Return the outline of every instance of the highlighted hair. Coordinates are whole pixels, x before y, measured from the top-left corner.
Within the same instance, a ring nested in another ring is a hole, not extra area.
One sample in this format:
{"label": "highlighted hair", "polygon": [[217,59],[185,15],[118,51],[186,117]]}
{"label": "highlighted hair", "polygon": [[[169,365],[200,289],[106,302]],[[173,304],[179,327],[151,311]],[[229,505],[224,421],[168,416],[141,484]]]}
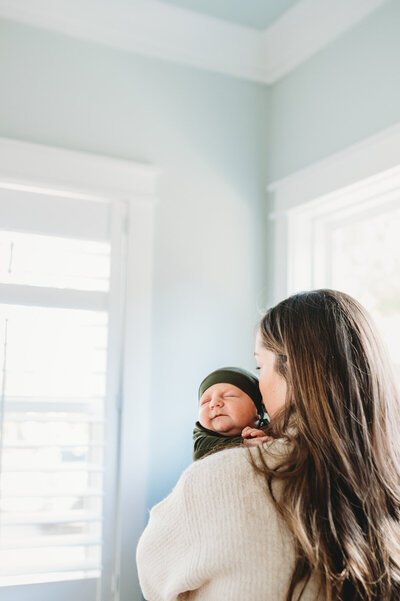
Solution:
{"label": "highlighted hair", "polygon": [[[322,597],[328,601],[400,601],[400,400],[389,358],[369,316],[360,304],[348,295],[332,290],[318,290],[289,297],[267,312],[259,325],[263,344],[276,355],[276,369],[287,379],[288,391],[286,406],[271,422],[268,433],[277,438],[284,438],[290,443],[288,456],[275,468],[268,467],[260,454],[261,467],[253,464],[265,477],[276,507],[294,536],[296,551],[295,566],[285,601],[301,600],[302,593],[312,573],[320,579]],[[273,494],[272,483],[276,478],[282,482],[281,493],[277,496]]]}

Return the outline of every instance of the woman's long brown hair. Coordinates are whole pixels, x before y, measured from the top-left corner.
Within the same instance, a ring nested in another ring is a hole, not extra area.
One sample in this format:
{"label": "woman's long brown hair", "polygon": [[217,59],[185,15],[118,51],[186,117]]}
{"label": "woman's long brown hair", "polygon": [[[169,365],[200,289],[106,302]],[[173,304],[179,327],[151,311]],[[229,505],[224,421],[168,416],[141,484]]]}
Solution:
{"label": "woman's long brown hair", "polygon": [[[290,601],[300,599],[311,574],[316,574],[321,583],[321,592],[326,601],[400,601],[400,401],[390,362],[368,314],[359,303],[346,294],[331,290],[319,290],[291,296],[266,313],[259,326],[264,346],[276,354],[276,368],[287,380],[288,390],[286,406],[270,423],[270,435],[288,440],[288,453],[276,468],[269,467],[260,452],[261,467],[254,465],[265,477],[276,506],[294,536],[296,556],[294,568],[286,599]],[[272,483],[277,479],[281,481],[280,493],[276,496]]]}

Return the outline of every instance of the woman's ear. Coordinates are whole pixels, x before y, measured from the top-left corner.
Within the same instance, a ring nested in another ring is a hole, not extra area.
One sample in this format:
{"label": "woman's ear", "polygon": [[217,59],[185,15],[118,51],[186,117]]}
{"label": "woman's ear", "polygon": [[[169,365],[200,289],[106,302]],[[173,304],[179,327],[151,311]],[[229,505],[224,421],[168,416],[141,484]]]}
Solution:
{"label": "woman's ear", "polygon": [[262,426],[266,425],[270,423],[270,418],[265,408],[264,404],[263,403],[264,414],[262,418],[260,418],[260,420],[259,425]]}

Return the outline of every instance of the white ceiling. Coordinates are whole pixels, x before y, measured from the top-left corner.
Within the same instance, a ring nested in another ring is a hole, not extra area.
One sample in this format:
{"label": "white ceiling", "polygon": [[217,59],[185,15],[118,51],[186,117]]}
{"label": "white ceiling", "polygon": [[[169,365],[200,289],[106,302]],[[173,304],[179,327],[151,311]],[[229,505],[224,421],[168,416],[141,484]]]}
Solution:
{"label": "white ceiling", "polygon": [[[234,24],[175,6],[170,1],[144,0],[0,0],[0,17],[16,21],[131,52],[143,54],[253,81],[269,84],[274,83],[389,0],[298,0],[265,30],[261,30]],[[204,0],[171,0],[180,3],[199,2]],[[219,0],[207,0],[207,4]],[[240,0],[246,5],[249,0]]]}
{"label": "white ceiling", "polygon": [[289,9],[295,5],[299,0],[160,0],[163,2],[188,10],[236,24],[261,30],[264,30],[280,17]]}

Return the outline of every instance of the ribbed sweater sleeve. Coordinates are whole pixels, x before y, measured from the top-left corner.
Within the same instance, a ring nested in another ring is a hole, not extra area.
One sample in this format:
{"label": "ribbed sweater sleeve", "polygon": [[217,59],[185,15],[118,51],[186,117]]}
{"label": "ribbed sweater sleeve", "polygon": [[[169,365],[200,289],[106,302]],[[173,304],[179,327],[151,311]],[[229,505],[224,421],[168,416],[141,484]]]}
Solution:
{"label": "ribbed sweater sleeve", "polygon": [[[220,497],[220,489],[224,487],[224,477],[219,468],[215,473],[215,461],[212,456],[199,461],[184,472],[171,494],[151,510],[148,525],[139,542],[137,552],[137,563],[140,582],[144,596],[147,601],[175,601],[190,598],[190,591],[197,591],[214,577],[219,565],[218,549],[220,538],[215,528],[219,513],[222,519],[228,520],[226,513],[224,519],[221,512],[222,506],[215,512],[213,499]],[[217,454],[225,455],[226,451]]]}
{"label": "ribbed sweater sleeve", "polygon": [[153,508],[150,513],[149,522],[139,542],[137,550],[137,563],[140,582],[145,599],[149,601],[175,601],[181,593],[191,589],[194,585],[190,576],[191,567],[195,560],[196,547],[193,543],[193,528],[191,524],[193,520],[190,514],[190,502],[187,498],[190,485],[190,474],[184,473],[171,494]]}
{"label": "ribbed sweater sleeve", "polygon": [[[138,574],[144,597],[148,601],[237,601],[263,599],[267,601],[284,601],[294,558],[293,545],[289,534],[268,497],[263,480],[250,465],[248,449],[242,447],[222,451],[195,462],[183,474],[171,494],[152,509],[148,524],[138,544],[137,555]],[[301,601],[308,601],[312,598],[307,593]]]}

